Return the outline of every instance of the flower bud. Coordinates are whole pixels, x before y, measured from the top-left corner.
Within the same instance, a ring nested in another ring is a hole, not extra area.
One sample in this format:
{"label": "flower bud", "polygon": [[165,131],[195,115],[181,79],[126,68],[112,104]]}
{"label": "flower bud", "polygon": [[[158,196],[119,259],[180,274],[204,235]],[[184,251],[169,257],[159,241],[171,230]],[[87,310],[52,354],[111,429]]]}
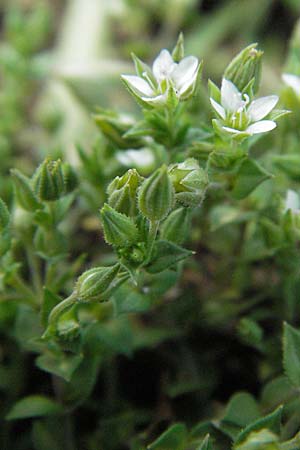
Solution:
{"label": "flower bud", "polygon": [[166,217],[173,205],[174,201],[174,191],[171,180],[168,174],[166,165],[164,165],[153,173],[149,178],[144,181],[139,190],[138,197],[138,206],[142,214],[151,221],[158,221],[162,220]]}
{"label": "flower bud", "polygon": [[83,302],[98,301],[102,301],[107,299],[106,295],[113,287],[120,268],[120,264],[115,264],[114,266],[108,267],[99,267],[93,268],[85,272],[79,277],[77,281],[75,290],[76,292],[77,300]]}
{"label": "flower bud", "polygon": [[138,173],[135,169],[130,169],[121,177],[116,177],[109,185],[107,189],[108,197],[108,204],[112,207],[117,211],[125,214],[128,216],[133,216],[136,214],[137,194],[137,190],[142,179]]}
{"label": "flower bud", "polygon": [[16,169],[11,169],[11,173],[14,182],[16,195],[18,201],[21,207],[27,211],[32,212],[38,209],[42,206],[35,194],[32,188],[30,180],[20,172]]}
{"label": "flower bud", "polygon": [[58,199],[65,194],[64,178],[63,173],[61,160],[53,161],[47,158],[41,165],[37,170],[34,176],[34,189],[40,200],[45,201],[54,201]]}
{"label": "flower bud", "polygon": [[104,232],[104,236],[107,243],[114,246],[121,247],[127,247],[131,245],[137,241],[138,237],[138,230],[135,224],[132,219],[128,217],[124,214],[118,212],[113,208],[107,204],[105,204],[100,212]]}
{"label": "flower bud", "polygon": [[173,50],[172,53],[172,57],[174,61],[178,63],[179,62],[184,58],[184,37],[182,31],[179,35],[176,45]]}
{"label": "flower bud", "polygon": [[174,186],[176,199],[185,206],[196,206],[200,204],[204,197],[208,182],[208,176],[204,169],[201,168],[196,160],[191,157],[182,163],[176,164],[170,167],[169,174]]}
{"label": "flower bud", "polygon": [[7,227],[9,223],[10,219],[10,215],[7,207],[4,201],[0,198],[0,232],[4,231]]}
{"label": "flower bud", "polygon": [[63,163],[62,166],[63,177],[65,194],[68,194],[72,192],[77,188],[78,184],[78,178],[73,168],[67,163]]}
{"label": "flower bud", "polygon": [[253,94],[256,94],[258,90],[260,82],[262,62],[262,58],[263,52],[256,49],[257,44],[251,44],[239,53],[231,62],[227,67],[224,73],[224,78],[232,82],[238,89],[241,93],[249,87],[251,82],[253,83],[252,88]]}
{"label": "flower bud", "polygon": [[160,232],[161,238],[178,244],[182,244],[187,238],[189,232],[190,226],[191,221],[190,212],[187,208],[182,207],[175,210],[170,213],[170,214],[162,224]]}

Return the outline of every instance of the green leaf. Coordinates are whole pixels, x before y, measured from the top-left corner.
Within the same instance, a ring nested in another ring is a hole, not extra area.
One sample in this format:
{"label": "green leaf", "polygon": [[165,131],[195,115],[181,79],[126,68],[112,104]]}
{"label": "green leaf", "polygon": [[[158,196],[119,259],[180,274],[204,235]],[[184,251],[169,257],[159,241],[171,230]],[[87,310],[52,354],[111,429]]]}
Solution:
{"label": "green leaf", "polygon": [[129,286],[121,286],[121,288],[114,294],[113,299],[114,307],[116,315],[133,312],[144,312],[150,309],[152,303],[150,296],[144,293],[141,293],[137,290]]}
{"label": "green leaf", "polygon": [[253,397],[253,396],[247,393],[241,392],[234,395],[230,400],[226,409],[224,417],[222,421],[226,422],[231,423],[240,427],[244,427],[246,426],[260,417],[260,414],[257,403]]}
{"label": "green leaf", "polygon": [[50,373],[58,376],[66,380],[66,381],[70,381],[74,372],[82,361],[84,355],[80,354],[68,354],[52,352],[50,351],[36,358],[36,364],[40,369]]}
{"label": "green leaf", "polygon": [[252,432],[259,431],[265,429],[267,429],[276,434],[280,434],[281,419],[283,407],[279,406],[277,409],[265,417],[261,418],[250,424],[243,430],[241,432],[237,437],[235,441],[235,447],[245,441]]}
{"label": "green leaf", "polygon": [[185,260],[188,257],[195,253],[183,248],[173,243],[166,241],[160,240],[155,243],[154,250],[154,255],[150,263],[147,267],[147,271],[152,274],[161,272],[167,269],[181,261]]}
{"label": "green leaf", "polygon": [[284,322],[283,345],[283,364],[285,372],[288,378],[293,385],[298,388],[300,387],[300,332],[288,324]]}
{"label": "green leaf", "polygon": [[33,395],[24,398],[17,402],[12,408],[9,412],[6,417],[7,420],[11,420],[28,418],[45,416],[61,414],[63,413],[63,407],[57,403],[53,400],[44,396],[38,395]]}
{"label": "green leaf", "polygon": [[248,158],[244,160],[239,168],[234,181],[232,192],[233,197],[238,200],[242,199],[246,197],[259,185],[264,181],[272,177],[273,176],[269,173],[255,161]]}
{"label": "green leaf", "polygon": [[184,450],[186,445],[187,437],[187,430],[184,424],[177,423],[173,425],[166,430],[160,437],[147,447],[147,450]]}
{"label": "green leaf", "polygon": [[238,445],[233,447],[236,450],[280,450],[281,448],[278,443],[278,436],[267,429],[263,429],[256,432],[251,432],[245,441]]}
{"label": "green leaf", "polygon": [[273,161],[275,166],[277,167],[287,175],[290,177],[295,180],[300,180],[300,155],[298,154],[288,154],[286,155],[276,155],[272,157],[272,161]]}

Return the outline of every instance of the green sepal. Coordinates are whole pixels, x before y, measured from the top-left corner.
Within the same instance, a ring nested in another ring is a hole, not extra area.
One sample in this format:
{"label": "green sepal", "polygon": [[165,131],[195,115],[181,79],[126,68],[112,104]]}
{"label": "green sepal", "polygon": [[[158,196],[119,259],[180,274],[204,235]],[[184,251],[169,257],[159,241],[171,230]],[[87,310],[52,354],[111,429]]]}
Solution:
{"label": "green sepal", "polygon": [[179,62],[184,58],[184,37],[182,32],[181,31],[178,37],[177,42],[172,52],[172,57],[174,61],[178,63]]}
{"label": "green sepal", "polygon": [[150,273],[158,273],[171,267],[184,260],[190,256],[194,254],[194,252],[181,247],[171,242],[160,240],[154,243],[153,255],[149,263],[145,269]]}
{"label": "green sepal", "polygon": [[11,169],[11,173],[15,187],[15,191],[18,202],[22,208],[29,212],[33,212],[38,209],[42,208],[42,204],[39,201],[33,190],[30,180],[20,172],[16,169]]}
{"label": "green sepal", "polygon": [[137,242],[139,235],[138,230],[135,224],[131,218],[117,211],[106,203],[100,211],[101,216],[101,220],[103,228],[104,234],[105,239],[108,244],[118,247],[127,247]]}
{"label": "green sepal", "polygon": [[160,234],[161,238],[164,240],[170,241],[180,245],[187,239],[190,228],[191,220],[191,213],[189,209],[184,207],[173,210],[161,225]]}

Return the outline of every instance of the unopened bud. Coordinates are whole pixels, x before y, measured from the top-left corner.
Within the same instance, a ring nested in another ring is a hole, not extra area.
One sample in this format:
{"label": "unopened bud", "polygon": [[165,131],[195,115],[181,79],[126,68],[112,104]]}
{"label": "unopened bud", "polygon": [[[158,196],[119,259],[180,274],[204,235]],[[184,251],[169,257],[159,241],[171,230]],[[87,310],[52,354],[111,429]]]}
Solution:
{"label": "unopened bud", "polygon": [[196,206],[200,204],[204,197],[208,183],[208,177],[206,171],[200,167],[197,161],[192,158],[190,158],[185,161],[174,165],[170,167],[169,172],[175,191],[176,200],[185,206]]}
{"label": "unopened bud", "polygon": [[138,237],[138,230],[135,224],[132,219],[128,217],[124,214],[118,212],[113,208],[106,203],[100,211],[104,234],[105,239],[108,244],[119,247],[127,247],[131,245],[137,241]]}
{"label": "unopened bud", "polygon": [[99,267],[93,268],[83,273],[78,279],[75,290],[78,301],[84,302],[97,301],[102,301],[107,299],[107,295],[113,287],[116,282],[116,279],[121,265],[117,264],[110,267]]}
{"label": "unopened bud", "polygon": [[63,173],[61,160],[53,161],[46,159],[37,170],[34,176],[34,185],[35,191],[40,200],[45,201],[54,201],[58,199],[65,194],[64,178]]}
{"label": "unopened bud", "polygon": [[137,191],[140,183],[142,179],[138,173],[135,169],[130,169],[121,177],[116,177],[109,185],[107,189],[108,197],[108,202],[115,210],[128,216],[133,216],[136,214],[137,196]]}
{"label": "unopened bud", "polygon": [[251,88],[254,95],[258,90],[261,76],[262,58],[263,52],[256,49],[257,44],[251,44],[239,53],[231,62],[227,67],[224,73],[223,77],[228,80],[232,82],[238,89],[241,92],[245,91],[252,84]]}
{"label": "unopened bud", "polygon": [[139,190],[138,197],[138,206],[143,215],[151,221],[158,221],[162,220],[166,217],[173,205],[174,201],[174,191],[171,180],[168,174],[166,165],[156,170],[149,178],[144,181]]}

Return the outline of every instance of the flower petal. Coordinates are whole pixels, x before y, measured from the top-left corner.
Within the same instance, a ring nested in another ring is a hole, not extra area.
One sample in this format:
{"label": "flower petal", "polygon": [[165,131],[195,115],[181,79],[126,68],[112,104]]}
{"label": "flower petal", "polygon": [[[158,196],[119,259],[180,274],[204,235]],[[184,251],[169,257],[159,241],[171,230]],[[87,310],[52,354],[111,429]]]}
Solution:
{"label": "flower petal", "polygon": [[154,97],[141,97],[142,100],[150,104],[165,104],[167,100],[167,92],[163,93],[165,94],[161,94]]}
{"label": "flower petal", "polygon": [[286,73],[282,75],[282,78],[285,84],[293,89],[296,94],[296,95],[300,95],[300,77],[296,76],[297,75],[289,74]]}
{"label": "flower petal", "polygon": [[268,120],[264,120],[260,121],[250,125],[246,130],[247,133],[250,134],[255,134],[267,132],[273,130],[277,125],[274,121]]}
{"label": "flower petal", "polygon": [[223,78],[222,82],[221,91],[221,103],[225,110],[231,112],[236,112],[239,108],[244,106],[246,102],[242,100],[242,94],[241,94],[233,83]]}
{"label": "flower petal", "polygon": [[246,133],[247,135],[247,131],[242,131],[228,127],[224,126],[222,126],[222,130],[223,129],[228,132],[234,134],[244,134]]}
{"label": "flower petal", "polygon": [[137,94],[142,95],[151,96],[155,95],[153,90],[145,80],[137,76],[131,75],[121,75],[121,77],[124,81],[128,83],[128,84]]}
{"label": "flower petal", "polygon": [[168,50],[164,49],[159,53],[159,55],[154,61],[152,68],[153,73],[158,82],[160,82],[165,79],[169,77],[174,69],[177,65],[173,60]]}
{"label": "flower petal", "polygon": [[286,211],[289,209],[293,212],[299,213],[300,212],[299,208],[300,206],[300,202],[298,194],[293,190],[288,189],[285,202],[285,209]]}
{"label": "flower petal", "polygon": [[277,103],[279,99],[277,95],[273,95],[269,96],[263,97],[253,101],[250,105],[247,112],[248,112],[249,117],[252,122],[260,121],[262,119],[274,108]]}
{"label": "flower petal", "polygon": [[197,71],[198,65],[198,58],[190,56],[183,58],[177,66],[175,66],[172,72],[171,77],[174,82],[177,89],[180,90],[184,85],[188,84],[189,87],[193,83],[192,79],[193,80]]}
{"label": "flower petal", "polygon": [[210,98],[211,105],[212,105],[215,110],[219,115],[222,119],[224,119],[226,118],[226,114],[224,108],[219,104],[212,98]]}

